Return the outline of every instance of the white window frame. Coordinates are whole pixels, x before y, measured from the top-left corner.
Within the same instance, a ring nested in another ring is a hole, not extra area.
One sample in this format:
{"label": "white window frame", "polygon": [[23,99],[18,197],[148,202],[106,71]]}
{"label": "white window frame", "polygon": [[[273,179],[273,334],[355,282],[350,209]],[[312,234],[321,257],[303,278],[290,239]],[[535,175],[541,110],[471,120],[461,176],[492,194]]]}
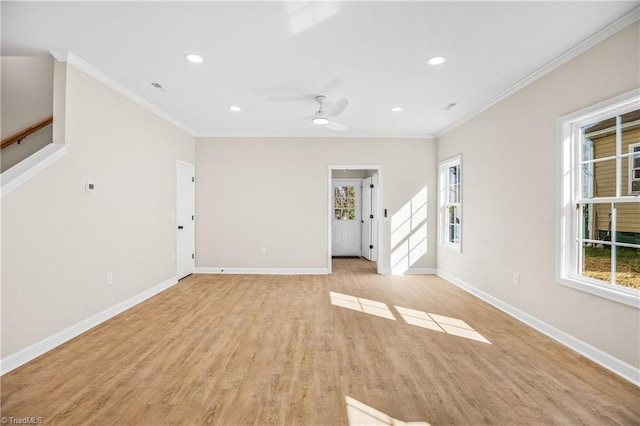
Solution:
{"label": "white window frame", "polygon": [[[558,229],[556,278],[558,283],[576,289],[634,307],[640,308],[640,291],[635,289],[608,283],[579,274],[580,259],[578,239],[580,215],[577,211],[577,205],[591,201],[581,199],[581,130],[582,126],[623,114],[640,108],[640,88],[560,118],[558,122],[559,139],[558,168]],[[639,197],[620,194],[620,185],[617,185],[617,196],[598,199],[599,202],[635,202]],[[630,158],[630,154],[621,152],[621,143],[617,143],[617,182],[621,184],[622,158]]]}
{"label": "white window frame", "polygon": [[[463,211],[462,203],[463,189],[463,177],[461,155],[457,155],[448,159],[441,161],[439,165],[439,213],[438,217],[439,221],[439,245],[447,249],[457,252],[461,252],[463,233],[463,221],[462,217]],[[460,219],[458,242],[451,242],[448,238],[448,207],[453,204],[448,202],[447,189],[449,186],[449,178],[448,169],[456,165],[459,167],[458,178],[460,203],[454,203],[458,207]]]}
{"label": "white window frame", "polygon": [[[635,179],[633,175],[634,168],[633,165],[634,160],[633,155],[629,158],[628,164],[629,162],[628,173],[628,195],[640,195],[640,191],[633,192],[632,187],[633,182],[640,179]],[[640,143],[629,144],[629,154],[633,154],[635,148],[640,148]]]}

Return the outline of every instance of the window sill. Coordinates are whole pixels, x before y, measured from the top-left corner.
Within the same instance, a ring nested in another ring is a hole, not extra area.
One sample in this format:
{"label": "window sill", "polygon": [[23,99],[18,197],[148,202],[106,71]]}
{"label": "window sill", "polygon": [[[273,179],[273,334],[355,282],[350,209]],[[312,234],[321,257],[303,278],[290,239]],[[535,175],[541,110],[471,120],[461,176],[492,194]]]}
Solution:
{"label": "window sill", "polygon": [[611,300],[620,303],[640,309],[640,291],[629,289],[623,287],[617,288],[612,285],[610,289],[607,285],[600,284],[595,281],[591,283],[583,278],[571,277],[563,277],[558,280],[559,284]]}
{"label": "window sill", "polygon": [[441,243],[439,243],[439,247],[447,250],[459,253],[461,253],[461,244]]}

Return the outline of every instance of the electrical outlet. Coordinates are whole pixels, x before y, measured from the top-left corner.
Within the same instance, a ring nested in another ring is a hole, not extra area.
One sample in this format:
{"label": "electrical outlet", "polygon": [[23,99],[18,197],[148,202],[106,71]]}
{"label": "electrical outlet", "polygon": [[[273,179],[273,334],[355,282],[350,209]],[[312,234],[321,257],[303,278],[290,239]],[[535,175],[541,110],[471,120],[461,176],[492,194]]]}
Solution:
{"label": "electrical outlet", "polygon": [[266,254],[266,247],[260,247],[260,254],[264,254],[262,255]]}
{"label": "electrical outlet", "polygon": [[113,272],[112,274],[111,272],[106,274],[106,284],[109,286],[113,284]]}
{"label": "electrical outlet", "polygon": [[520,278],[519,274],[515,273],[513,275],[512,281],[513,285],[518,286],[520,285]]}

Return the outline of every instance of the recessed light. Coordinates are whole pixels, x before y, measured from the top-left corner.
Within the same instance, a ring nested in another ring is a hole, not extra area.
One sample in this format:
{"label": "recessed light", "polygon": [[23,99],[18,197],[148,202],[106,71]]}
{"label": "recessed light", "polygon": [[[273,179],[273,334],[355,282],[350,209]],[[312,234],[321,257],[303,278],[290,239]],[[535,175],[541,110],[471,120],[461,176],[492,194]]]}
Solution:
{"label": "recessed light", "polygon": [[329,123],[329,121],[327,118],[321,117],[314,117],[312,120],[313,123],[319,125],[325,125]]}
{"label": "recessed light", "polygon": [[188,61],[195,63],[199,63],[203,62],[203,58],[200,56],[196,54],[186,54],[185,57]]}
{"label": "recessed light", "polygon": [[395,107],[391,108],[391,111],[394,112],[399,112],[403,111],[403,108],[401,107]]}
{"label": "recessed light", "polygon": [[239,106],[233,105],[229,107],[229,110],[234,112],[238,112],[242,110],[241,109]]}
{"label": "recessed light", "polygon": [[446,62],[446,58],[443,56],[436,56],[429,58],[427,61],[428,64],[433,66],[440,65]]}

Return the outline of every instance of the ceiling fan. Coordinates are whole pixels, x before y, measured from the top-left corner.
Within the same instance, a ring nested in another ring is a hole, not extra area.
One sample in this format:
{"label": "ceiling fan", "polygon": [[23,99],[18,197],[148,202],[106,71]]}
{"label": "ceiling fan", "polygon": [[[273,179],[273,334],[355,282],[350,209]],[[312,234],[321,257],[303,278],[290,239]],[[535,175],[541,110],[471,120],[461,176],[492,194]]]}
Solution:
{"label": "ceiling fan", "polygon": [[346,130],[347,127],[339,123],[332,120],[331,118],[336,116],[343,112],[349,102],[347,98],[342,98],[338,101],[334,103],[328,102],[326,96],[319,95],[314,98],[319,105],[319,106],[312,116],[308,117],[314,124],[324,126],[329,129],[334,130]]}

